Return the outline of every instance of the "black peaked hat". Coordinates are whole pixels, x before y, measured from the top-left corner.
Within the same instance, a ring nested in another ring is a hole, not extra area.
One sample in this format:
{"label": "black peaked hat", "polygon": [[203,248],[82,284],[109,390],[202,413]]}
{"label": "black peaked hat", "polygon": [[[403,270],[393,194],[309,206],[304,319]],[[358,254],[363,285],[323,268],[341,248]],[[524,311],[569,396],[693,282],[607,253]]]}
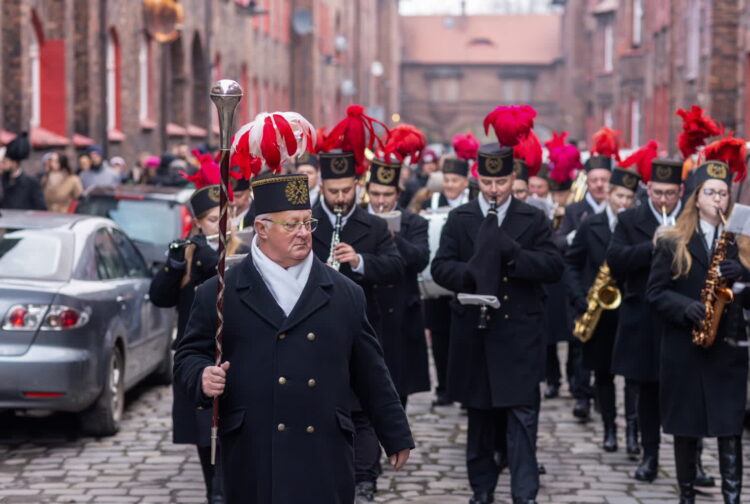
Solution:
{"label": "black peaked hat", "polygon": [[652,162],[651,176],[650,181],[663,183],[674,184],[678,185],[682,183],[682,175],[683,163],[681,160],[665,159],[654,159]]}
{"label": "black peaked hat", "polygon": [[320,168],[320,163],[317,155],[307,152],[299,156],[295,160],[295,168],[303,165],[310,165],[318,169]]}
{"label": "black peaked hat", "polygon": [[708,180],[715,179],[723,181],[731,188],[732,184],[732,174],[728,165],[723,162],[715,160],[711,160],[703,163],[693,172],[691,179],[691,184],[695,189]]}
{"label": "black peaked hat", "polygon": [[321,152],[318,154],[320,163],[320,174],[322,179],[335,179],[351,177],[356,177],[356,162],[353,152],[345,152],[338,150],[329,152]]}
{"label": "black peaked hat", "polygon": [[445,175],[449,173],[458,175],[463,177],[467,177],[469,172],[469,161],[462,159],[453,157],[443,159],[443,164],[442,171]]}
{"label": "black peaked hat", "polygon": [[502,147],[496,144],[485,144],[479,148],[478,155],[478,172],[479,176],[496,177],[507,176],[512,174],[514,169],[513,156],[513,149],[510,147]]}
{"label": "black peaked hat", "polygon": [[190,197],[190,206],[192,210],[193,216],[197,218],[209,210],[220,205],[220,185],[208,185],[196,190]]}
{"label": "black peaked hat", "polygon": [[[231,186],[233,191],[244,191],[249,190],[250,186],[250,181],[241,176],[240,178],[235,178],[231,176],[229,178],[230,187]],[[232,172],[239,172],[239,170],[232,169]]]}
{"label": "black peaked hat", "polygon": [[638,184],[641,179],[640,175],[633,171],[624,169],[619,167],[613,169],[610,181],[610,185],[614,185],[622,187],[635,192],[638,188]]}
{"label": "black peaked hat", "polygon": [[19,162],[28,158],[30,154],[30,144],[27,132],[24,131],[18,134],[7,146],[5,156],[10,159]]}
{"label": "black peaked hat", "polygon": [[613,166],[613,162],[612,158],[608,156],[598,155],[591,156],[585,163],[584,166],[585,171],[588,172],[595,169],[601,169],[612,170]]}
{"label": "black peaked hat", "polygon": [[253,189],[254,201],[256,215],[294,210],[306,210],[311,209],[307,175],[303,174],[282,175],[264,174],[252,180],[251,185]]}
{"label": "black peaked hat", "polygon": [[528,166],[526,162],[521,159],[515,158],[513,161],[513,169],[517,179],[519,179],[528,182],[529,176]]}
{"label": "black peaked hat", "polygon": [[395,162],[390,163],[378,158],[371,160],[370,169],[370,175],[369,182],[387,186],[399,187],[401,163],[394,159]]}

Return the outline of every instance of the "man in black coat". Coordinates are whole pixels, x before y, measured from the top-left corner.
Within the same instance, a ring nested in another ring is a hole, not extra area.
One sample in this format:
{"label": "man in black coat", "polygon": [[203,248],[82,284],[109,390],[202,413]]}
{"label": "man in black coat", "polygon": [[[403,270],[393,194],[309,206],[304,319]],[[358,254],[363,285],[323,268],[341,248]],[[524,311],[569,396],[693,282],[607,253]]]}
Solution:
{"label": "man in black coat", "polygon": [[211,407],[211,397],[220,396],[221,419],[219,427],[227,502],[248,504],[296,504],[302,502],[349,504],[354,500],[353,446],[355,431],[350,409],[353,392],[371,419],[379,438],[397,470],[404,465],[414,445],[406,417],[384,361],[382,351],[365,314],[365,298],[359,286],[326,266],[311,253],[315,220],[311,218],[306,176],[298,175],[262,177],[252,181],[258,215],[255,222],[256,237],[247,259],[227,272],[224,312],[223,364],[214,366],[217,278],[210,279],[198,289],[186,333],[175,355],[175,378],[199,407]]}
{"label": "man in black coat", "polygon": [[513,503],[534,504],[539,485],[536,445],[539,407],[539,382],[543,372],[545,348],[543,309],[544,305],[543,283],[557,281],[562,274],[563,261],[553,242],[547,218],[541,211],[511,197],[514,178],[512,148],[490,145],[480,148],[478,169],[481,195],[475,200],[452,211],[443,230],[439,249],[431,267],[432,276],[438,284],[457,293],[495,295],[500,302],[500,308],[488,312],[485,329],[478,329],[480,313],[479,307],[461,305],[455,299],[451,301],[452,318],[448,381],[448,397],[464,404],[468,411],[467,470],[473,493],[471,504],[491,503],[500,469],[495,457],[500,436],[506,435]]}
{"label": "man in black coat", "polygon": [[[640,177],[637,173],[615,167],[609,185],[607,205],[604,212],[592,215],[583,220],[565,256],[569,295],[578,318],[591,309],[590,301],[587,297],[605,262],[605,256],[620,212],[632,208]],[[585,368],[595,373],[595,388],[604,426],[603,449],[608,452],[617,451],[615,385],[611,364],[619,310],[599,307],[600,317],[595,327],[584,323],[586,331],[591,332],[591,337],[583,343],[583,363]],[[627,453],[634,457],[640,453],[637,438],[636,386],[627,381],[625,391],[625,405],[627,424]],[[613,298],[603,297],[600,302],[614,304]]]}
{"label": "man in black coat", "polygon": [[41,186],[37,178],[23,172],[21,162],[29,157],[30,147],[27,132],[22,132],[7,145],[5,155],[2,160],[0,168],[2,175],[2,199],[0,203],[0,208],[28,210],[47,210],[46,204]]}
{"label": "man in black coat", "polygon": [[[565,207],[565,213],[560,226],[556,232],[556,242],[564,251],[572,242],[575,234],[581,223],[586,217],[603,212],[607,203],[607,190],[612,168],[612,158],[608,156],[596,155],[588,159],[585,164],[587,190],[583,200],[573,203]],[[571,366],[574,373],[574,377],[569,377],[570,391],[576,401],[573,412],[574,416],[584,421],[590,419],[590,400],[593,395],[593,391],[591,387],[591,373],[583,364],[583,352],[581,343],[575,339],[570,339],[568,360],[572,360]],[[572,306],[568,302],[569,318],[573,319],[575,314]]]}
{"label": "man in black coat", "polygon": [[[402,281],[404,273],[404,261],[398,250],[385,221],[355,204],[356,195],[355,158],[351,152],[320,152],[319,156],[322,181],[322,198],[313,210],[313,217],[318,219],[318,228],[313,235],[313,251],[320,260],[329,264],[338,263],[340,272],[360,286],[364,291],[368,319],[380,341],[383,337],[382,310],[375,297],[374,288],[375,284],[394,284]],[[380,449],[373,429],[365,413],[354,405],[352,416],[356,428],[355,447],[355,465],[358,497],[370,502],[374,497],[379,469]],[[331,258],[331,245],[337,220],[336,209],[340,210],[341,227],[338,242]]]}
{"label": "man in black coat", "polygon": [[427,349],[417,276],[427,266],[430,256],[427,220],[398,206],[400,163],[388,163],[380,159],[373,159],[370,168],[370,177],[367,187],[369,198],[368,212],[385,219],[401,256],[405,263],[405,274],[399,282],[374,285],[375,298],[381,310],[382,333],[381,338],[385,359],[397,390],[405,408],[408,394],[430,390]]}

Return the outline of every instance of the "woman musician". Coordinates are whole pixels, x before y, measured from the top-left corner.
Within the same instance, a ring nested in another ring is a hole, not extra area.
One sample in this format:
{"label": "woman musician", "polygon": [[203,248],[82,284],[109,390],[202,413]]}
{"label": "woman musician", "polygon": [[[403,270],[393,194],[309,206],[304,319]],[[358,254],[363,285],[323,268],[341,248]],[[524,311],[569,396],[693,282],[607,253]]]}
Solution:
{"label": "woman musician", "polygon": [[[750,291],[746,288],[735,295],[734,302],[727,306],[720,321],[716,338],[711,346],[706,347],[693,343],[693,331],[707,317],[705,305],[699,301],[709,274],[718,275],[717,280],[731,287],[736,282],[750,280],[750,244],[747,236],[738,236],[735,242],[731,235],[723,234],[724,216],[731,213],[731,180],[734,175],[726,163],[709,160],[700,166],[694,174],[696,186],[674,228],[666,232],[658,241],[648,283],[647,298],[654,307],[663,329],[660,358],[660,408],[664,432],[674,435],[674,449],[681,504],[694,503],[696,494],[693,483],[696,475],[696,445],[700,437],[717,437],[724,503],[739,504],[742,478],[742,453],[741,438],[745,408],[748,368],[748,350],[735,342],[744,335],[742,308],[750,307]],[[744,159],[737,164],[745,172]],[[725,256],[718,255],[724,249]]]}

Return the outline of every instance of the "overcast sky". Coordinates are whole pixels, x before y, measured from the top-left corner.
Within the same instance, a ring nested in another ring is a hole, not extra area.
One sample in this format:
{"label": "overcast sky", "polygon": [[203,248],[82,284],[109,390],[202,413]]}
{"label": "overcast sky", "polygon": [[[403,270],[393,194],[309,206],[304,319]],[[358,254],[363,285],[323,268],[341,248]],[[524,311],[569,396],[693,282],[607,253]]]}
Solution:
{"label": "overcast sky", "polygon": [[[516,13],[549,12],[556,8],[550,8],[551,0],[466,0],[466,9],[468,14],[495,13]],[[461,0],[400,0],[400,13],[406,15],[445,14],[461,14]]]}

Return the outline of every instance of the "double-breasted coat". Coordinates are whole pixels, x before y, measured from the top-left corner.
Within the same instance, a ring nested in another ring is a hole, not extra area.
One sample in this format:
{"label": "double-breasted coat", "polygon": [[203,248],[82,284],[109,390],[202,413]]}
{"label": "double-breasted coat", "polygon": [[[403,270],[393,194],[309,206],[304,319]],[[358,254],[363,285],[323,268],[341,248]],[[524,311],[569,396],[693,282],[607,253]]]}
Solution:
{"label": "double-breasted coat", "polygon": [[[603,212],[588,217],[582,221],[570,247],[566,251],[565,257],[567,282],[571,301],[574,307],[585,300],[589,290],[605,259],[606,252],[609,245],[612,233],[609,224],[607,212]],[[618,319],[618,310],[602,310],[601,316],[591,339],[583,344],[583,364],[586,369],[602,373],[610,373],[613,348]]]}
{"label": "double-breasted coat", "polygon": [[[551,238],[551,230],[547,219],[541,211],[513,198],[500,228],[516,243],[518,250],[515,259],[501,263],[497,294],[501,304],[499,309],[491,310],[487,330],[478,330],[479,307],[460,305],[455,298],[451,302],[452,315],[448,372],[448,394],[451,399],[461,402],[468,407],[481,409],[534,405],[538,397],[538,383],[543,379],[546,344],[544,336],[544,298],[543,283],[559,281],[563,270],[563,260]],[[431,270],[433,278],[438,284],[457,293],[474,291],[475,285],[467,264],[474,255],[478,232],[484,219],[478,199],[453,209],[443,229],[439,249],[432,263]],[[483,253],[494,253],[495,243],[491,250]]]}
{"label": "double-breasted coat", "polygon": [[662,327],[659,321],[654,318],[652,305],[646,301],[646,289],[653,256],[653,237],[659,224],[647,203],[638,207],[620,213],[607,253],[607,260],[613,276],[617,280],[623,296],[612,360],[612,372],[627,379],[642,382],[658,382],[659,352]]}
{"label": "double-breasted coat", "polygon": [[[339,504],[351,504],[354,497],[353,441],[355,431],[349,408],[353,391],[370,419],[381,443],[389,455],[414,446],[407,419],[384,361],[380,345],[365,315],[365,299],[360,287],[314,258],[308,281],[288,318],[275,301],[249,256],[227,272],[224,314],[223,361],[230,361],[225,392],[220,399],[220,438],[226,500],[232,504],[281,504],[307,502]],[[214,364],[217,278],[213,278],[199,287],[185,335],[175,354],[175,378],[197,406],[210,407],[211,401],[202,394],[201,379],[204,368]]]}
{"label": "double-breasted coat", "polygon": [[[357,205],[340,232],[340,242],[352,246],[357,253],[361,254],[364,261],[364,274],[354,273],[348,263],[341,264],[339,271],[363,288],[367,304],[367,315],[378,337],[382,337],[381,310],[374,296],[373,287],[376,283],[389,284],[401,281],[404,274],[404,262],[389,231],[385,220],[369,213]],[[334,230],[328,216],[320,203],[313,208],[313,217],[318,219],[318,226],[313,235],[313,251],[318,259],[325,263],[329,257],[331,240]]]}
{"label": "double-breasted coat", "polygon": [[585,218],[596,213],[593,207],[589,204],[587,200],[583,199],[581,201],[569,204],[565,208],[565,214],[557,231],[557,234],[564,237],[572,231],[577,230]]}
{"label": "double-breasted coat", "polygon": [[425,219],[409,211],[399,208],[401,212],[401,230],[394,236],[396,246],[405,263],[405,274],[399,281],[392,283],[378,283],[373,286],[375,299],[381,311],[382,334],[381,339],[386,362],[397,390],[402,397],[417,392],[430,390],[427,349],[417,276],[429,263],[428,223]]}
{"label": "double-breasted coat", "polygon": [[[741,436],[745,411],[748,369],[748,352],[746,347],[738,347],[730,342],[745,338],[741,307],[750,308],[750,298],[746,292],[726,310],[722,318],[715,343],[710,348],[703,348],[692,343],[693,324],[684,316],[687,306],[700,299],[700,294],[705,282],[710,262],[710,253],[702,236],[696,230],[687,246],[688,251],[692,257],[692,266],[688,274],[675,279],[672,267],[675,242],[662,239],[658,242],[648,282],[647,299],[654,306],[656,315],[665,321],[661,342],[659,377],[660,381],[660,411],[664,431],[669,434],[692,437]],[[737,259],[738,251],[736,245],[729,245],[727,252],[727,259]],[[750,279],[750,274],[745,268],[743,281]]]}

